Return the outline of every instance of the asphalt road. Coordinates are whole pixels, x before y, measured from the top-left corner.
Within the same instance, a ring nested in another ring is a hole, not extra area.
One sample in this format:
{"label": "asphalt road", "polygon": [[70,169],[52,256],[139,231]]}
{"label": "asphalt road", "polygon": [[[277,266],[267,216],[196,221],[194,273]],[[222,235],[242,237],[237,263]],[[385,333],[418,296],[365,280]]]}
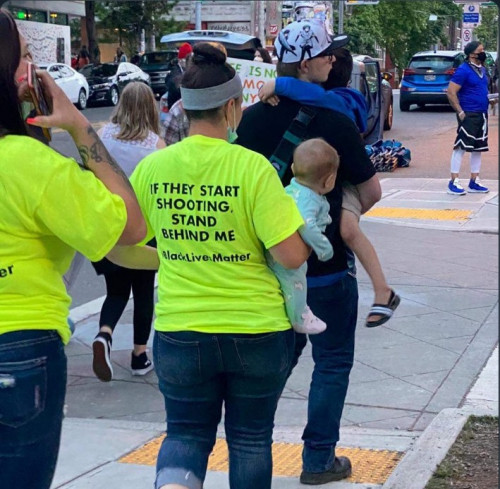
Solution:
{"label": "asphalt road", "polygon": [[[394,111],[393,128],[385,133],[385,138],[400,140],[412,153],[412,162],[410,168],[398,169],[392,173],[378,174],[382,178],[448,178],[449,172],[449,162],[456,124],[455,114],[449,106],[428,106],[420,109],[415,106],[408,112],[399,112],[399,94],[394,94]],[[91,265],[87,261],[81,270],[76,283],[69,292],[73,298],[72,308],[101,296],[105,293],[104,279],[96,275]],[[498,179],[498,143],[497,139],[498,129],[498,117],[490,118],[490,128],[496,123],[494,137],[490,137],[490,152],[484,155],[481,175],[483,179]],[[53,136],[52,146],[65,155],[78,158],[76,147],[67,133],[63,132],[56,132]],[[83,112],[89,120],[95,127],[99,127],[109,119],[112,112],[112,107],[97,107],[87,109]],[[466,157],[463,165],[464,171],[468,171],[468,161]]]}

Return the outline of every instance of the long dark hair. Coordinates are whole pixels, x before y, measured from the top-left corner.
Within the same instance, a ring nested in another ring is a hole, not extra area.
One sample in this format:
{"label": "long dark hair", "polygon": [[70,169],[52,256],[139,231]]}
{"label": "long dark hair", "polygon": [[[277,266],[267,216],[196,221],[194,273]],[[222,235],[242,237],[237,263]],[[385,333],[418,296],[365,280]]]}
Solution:
{"label": "long dark hair", "polygon": [[18,30],[14,20],[9,12],[0,8],[0,119],[0,137],[8,134],[23,135],[27,135],[26,127],[22,117],[15,78],[15,73],[19,65],[21,57],[21,48]]}

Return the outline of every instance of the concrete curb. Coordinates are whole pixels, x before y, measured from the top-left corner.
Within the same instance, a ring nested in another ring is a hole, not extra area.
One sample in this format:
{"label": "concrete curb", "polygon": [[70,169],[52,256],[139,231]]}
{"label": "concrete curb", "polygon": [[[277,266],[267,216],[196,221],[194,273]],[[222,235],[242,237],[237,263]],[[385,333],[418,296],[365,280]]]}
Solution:
{"label": "concrete curb", "polygon": [[465,413],[462,409],[451,408],[442,410],[433,420],[411,449],[406,454],[384,484],[381,489],[424,489],[439,464],[445,457],[458,436],[471,413]]}

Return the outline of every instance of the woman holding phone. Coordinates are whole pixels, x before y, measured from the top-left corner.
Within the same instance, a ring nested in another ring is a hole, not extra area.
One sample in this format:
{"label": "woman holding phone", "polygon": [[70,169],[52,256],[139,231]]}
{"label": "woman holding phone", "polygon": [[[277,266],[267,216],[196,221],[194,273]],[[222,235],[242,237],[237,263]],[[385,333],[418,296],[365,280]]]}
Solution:
{"label": "woman holding phone", "polygon": [[31,60],[26,44],[9,12],[0,9],[0,155],[0,187],[3,195],[0,201],[0,470],[2,487],[21,489],[49,489],[53,477],[59,448],[66,383],[66,359],[63,346],[71,337],[67,319],[70,301],[62,279],[76,250],[93,260],[99,260],[116,244],[131,245],[145,238],[146,226],[133,191],[126,177],[108,153],[89,123],[57,86],[47,72],[36,72],[52,114],[28,119],[27,123],[41,127],[58,127],[69,132],[80,153],[83,169],[72,159],[63,156],[29,136],[21,112],[20,101],[28,98],[27,68]]}

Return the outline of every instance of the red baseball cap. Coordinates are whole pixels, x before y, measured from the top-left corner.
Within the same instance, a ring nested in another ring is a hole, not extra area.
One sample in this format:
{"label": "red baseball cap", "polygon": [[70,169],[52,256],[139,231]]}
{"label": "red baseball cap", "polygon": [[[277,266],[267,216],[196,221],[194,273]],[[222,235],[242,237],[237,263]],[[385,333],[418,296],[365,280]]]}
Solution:
{"label": "red baseball cap", "polygon": [[194,51],[189,43],[183,43],[179,48],[178,55],[178,59],[184,59],[190,54]]}

